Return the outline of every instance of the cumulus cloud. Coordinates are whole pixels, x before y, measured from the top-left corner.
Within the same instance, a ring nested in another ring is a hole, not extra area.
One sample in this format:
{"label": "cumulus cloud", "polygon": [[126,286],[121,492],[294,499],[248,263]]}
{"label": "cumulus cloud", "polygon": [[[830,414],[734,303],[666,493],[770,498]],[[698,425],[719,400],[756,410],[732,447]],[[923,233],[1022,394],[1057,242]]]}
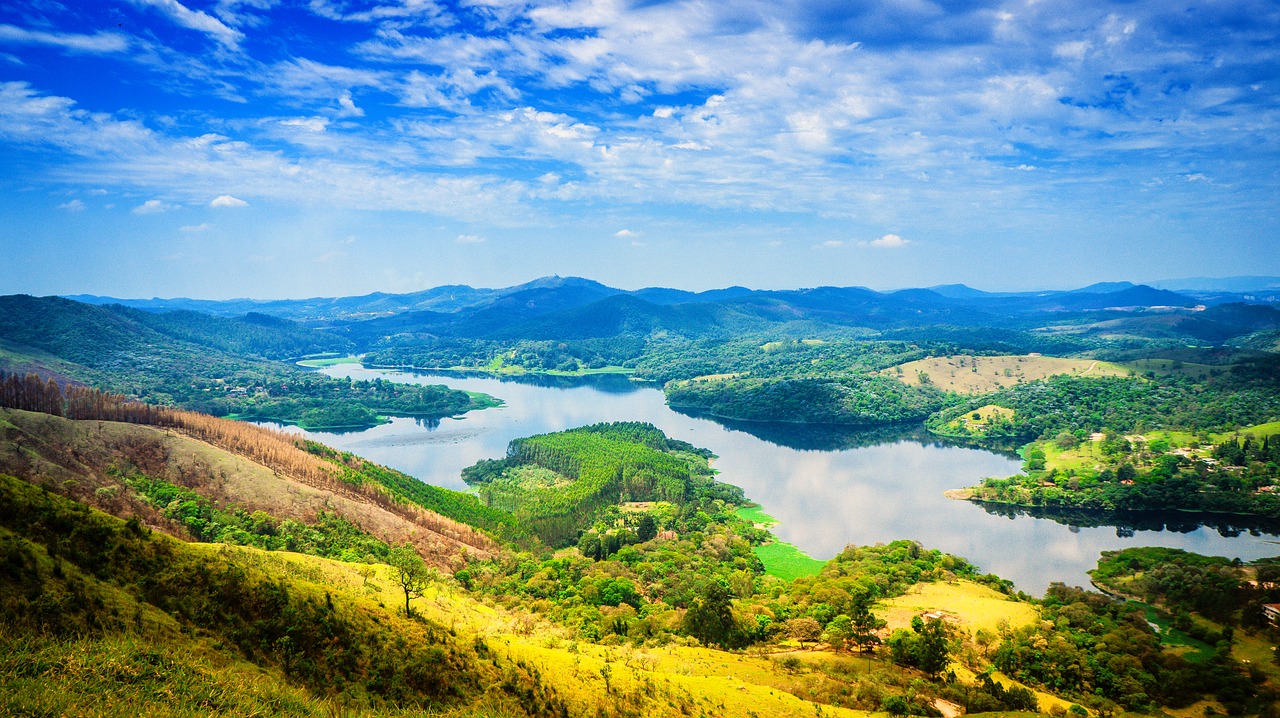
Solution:
{"label": "cumulus cloud", "polygon": [[248,202],[230,195],[219,195],[209,202],[209,206],[213,208],[235,208],[248,206]]}
{"label": "cumulus cloud", "polygon": [[478,244],[483,243],[487,240],[481,236],[470,234],[459,234],[454,242],[461,244]]}
{"label": "cumulus cloud", "polygon": [[909,241],[896,234],[885,234],[879,238],[868,242],[869,246],[876,248],[888,249],[904,247],[910,243]]}
{"label": "cumulus cloud", "polygon": [[343,92],[338,99],[339,108],[339,115],[343,117],[361,117],[365,115],[364,110],[355,105],[350,90]]}
{"label": "cumulus cloud", "polygon": [[621,229],[613,234],[614,237],[622,238],[626,238],[637,237],[641,234],[629,229]]}
{"label": "cumulus cloud", "polygon": [[78,199],[73,199],[60,205],[56,208],[71,212],[83,212],[86,208],[84,202]]}
{"label": "cumulus cloud", "polygon": [[152,199],[144,202],[144,203],[133,208],[132,213],[136,215],[146,215],[162,213],[174,208],[170,205],[166,204],[158,199]]}

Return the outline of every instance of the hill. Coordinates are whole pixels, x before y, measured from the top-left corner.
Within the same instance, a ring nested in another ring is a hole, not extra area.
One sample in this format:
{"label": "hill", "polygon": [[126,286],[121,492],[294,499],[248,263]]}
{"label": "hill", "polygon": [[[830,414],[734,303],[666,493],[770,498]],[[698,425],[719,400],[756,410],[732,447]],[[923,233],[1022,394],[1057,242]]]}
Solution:
{"label": "hill", "polygon": [[378,424],[386,414],[438,418],[498,404],[494,399],[435,386],[397,387],[339,381],[275,360],[315,351],[344,351],[352,345],[346,339],[308,329],[289,321],[258,314],[236,319],[219,318],[188,311],[154,314],[118,306],[93,306],[55,297],[39,298],[17,295],[0,298],[0,370],[56,377],[62,384],[90,385],[156,404],[179,406],[208,413],[298,424],[308,428],[366,427]]}
{"label": "hill", "polygon": [[[78,421],[36,412],[0,408],[0,470],[111,513],[137,517],[148,525],[190,540],[262,543],[262,537],[280,534],[283,523],[297,522],[301,531],[330,517],[341,518],[357,531],[388,545],[411,541],[428,560],[442,568],[453,568],[462,549],[479,556],[490,556],[500,545],[495,539],[428,506],[482,522],[449,506],[450,502],[464,506],[475,499],[437,488],[440,498],[411,500],[373,478],[388,470],[362,465],[363,477],[349,466],[331,463],[298,447],[297,438],[237,422],[207,418],[194,425],[169,430],[115,421]],[[503,540],[500,523],[491,528]]]}
{"label": "hill", "polygon": [[943,390],[968,395],[986,394],[1004,388],[1061,374],[1084,377],[1105,376],[1129,376],[1133,371],[1117,364],[1092,360],[1023,355],[1017,356],[986,356],[960,355],[943,357],[931,357],[902,364],[878,373],[888,376],[895,376],[908,385],[919,385],[925,383]]}

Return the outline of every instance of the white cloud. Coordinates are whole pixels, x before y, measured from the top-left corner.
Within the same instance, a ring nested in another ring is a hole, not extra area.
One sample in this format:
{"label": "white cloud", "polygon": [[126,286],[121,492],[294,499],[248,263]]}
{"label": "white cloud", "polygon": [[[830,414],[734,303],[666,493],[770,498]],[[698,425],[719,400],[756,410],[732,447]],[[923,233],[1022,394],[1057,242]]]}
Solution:
{"label": "white cloud", "polygon": [[230,195],[219,195],[209,202],[209,206],[213,208],[235,208],[248,206],[248,202]]}
{"label": "white cloud", "polygon": [[129,40],[126,36],[114,33],[101,32],[91,35],[33,30],[0,23],[0,43],[49,45],[59,47],[69,51],[96,54],[118,53],[127,50],[129,46]]}
{"label": "white cloud", "polygon": [[175,0],[132,0],[135,4],[151,6],[168,16],[175,24],[188,29],[204,33],[226,46],[235,48],[244,37],[243,33],[229,27],[219,20],[201,11],[193,11]]}
{"label": "white cloud", "polygon": [[846,242],[839,240],[825,240],[820,246],[824,248],[838,248],[844,246]]}
{"label": "white cloud", "polygon": [[179,228],[180,231],[186,233],[203,233],[213,228],[213,225],[208,223],[202,223],[198,225],[186,225]]}
{"label": "white cloud", "polygon": [[459,234],[454,242],[461,244],[478,244],[486,241],[485,237],[471,234]]}
{"label": "white cloud", "polygon": [[339,107],[340,105],[339,115],[343,117],[361,117],[365,115],[364,110],[356,106],[352,98],[351,92],[348,90],[342,93],[338,99]]}
{"label": "white cloud", "polygon": [[83,212],[86,208],[84,202],[78,199],[73,199],[65,203],[58,205],[57,208],[65,210],[69,212]]}
{"label": "white cloud", "polygon": [[641,234],[629,229],[621,229],[613,234],[614,237],[622,238],[637,237]]}
{"label": "white cloud", "polygon": [[881,237],[869,242],[869,246],[876,248],[883,248],[890,249],[903,247],[910,243],[909,241],[896,234],[886,234]]}
{"label": "white cloud", "polygon": [[146,215],[162,213],[173,208],[172,206],[164,203],[158,199],[151,199],[136,207],[131,212],[136,215]]}

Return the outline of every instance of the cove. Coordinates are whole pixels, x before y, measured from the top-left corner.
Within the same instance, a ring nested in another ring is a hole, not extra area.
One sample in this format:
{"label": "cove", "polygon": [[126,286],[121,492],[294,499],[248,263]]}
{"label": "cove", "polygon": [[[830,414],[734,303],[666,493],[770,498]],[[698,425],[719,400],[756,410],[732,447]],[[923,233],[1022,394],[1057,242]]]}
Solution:
{"label": "cove", "polygon": [[719,421],[671,409],[658,389],[620,376],[491,378],[372,369],[347,363],[321,369],[329,376],[429,384],[482,392],[504,400],[504,406],[435,421],[395,418],[390,423],[353,433],[301,432],[316,440],[401,470],[426,482],[465,491],[459,472],[479,459],[504,457],[510,439],[608,421],[648,421],[671,436],[714,451],[720,480],[742,487],[747,495],[780,522],[772,532],[817,559],[829,559],[849,544],[865,545],[905,538],[966,558],[985,571],[1012,580],[1020,590],[1040,596],[1052,581],[1085,586],[1101,551],[1137,546],[1163,546],[1248,560],[1275,555],[1279,546],[1275,527],[1198,521],[1195,517],[1144,516],[1140,521],[1022,511],[989,510],[978,504],[945,498],[945,490],[971,485],[988,476],[1005,477],[1017,472],[1021,463],[1011,455],[950,444],[915,426],[871,430]]}

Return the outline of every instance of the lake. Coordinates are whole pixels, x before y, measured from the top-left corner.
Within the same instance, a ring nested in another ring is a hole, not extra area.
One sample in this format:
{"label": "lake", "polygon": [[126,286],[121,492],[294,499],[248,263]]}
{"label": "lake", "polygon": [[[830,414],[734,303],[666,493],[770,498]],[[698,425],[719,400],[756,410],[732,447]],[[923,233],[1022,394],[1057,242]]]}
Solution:
{"label": "lake", "polygon": [[1151,516],[1099,527],[1090,515],[1048,517],[992,509],[944,497],[944,490],[969,486],[988,476],[1006,477],[1019,471],[1017,457],[945,443],[915,427],[860,431],[836,427],[722,422],[671,410],[659,389],[614,374],[570,380],[543,376],[520,381],[371,369],[348,364],[321,369],[329,376],[433,384],[486,393],[504,400],[505,406],[432,422],[403,418],[363,431],[346,433],[304,432],[313,439],[353,452],[436,485],[466,491],[459,471],[482,458],[502,458],[511,439],[599,422],[645,420],[671,436],[714,451],[720,480],[737,485],[779,522],[773,533],[817,559],[829,559],[849,544],[865,545],[905,538],[966,558],[986,571],[1014,581],[1019,589],[1040,596],[1052,581],[1085,586],[1101,551],[1126,547],[1156,545],[1247,560],[1280,554],[1274,527],[1200,526],[1201,516]]}

